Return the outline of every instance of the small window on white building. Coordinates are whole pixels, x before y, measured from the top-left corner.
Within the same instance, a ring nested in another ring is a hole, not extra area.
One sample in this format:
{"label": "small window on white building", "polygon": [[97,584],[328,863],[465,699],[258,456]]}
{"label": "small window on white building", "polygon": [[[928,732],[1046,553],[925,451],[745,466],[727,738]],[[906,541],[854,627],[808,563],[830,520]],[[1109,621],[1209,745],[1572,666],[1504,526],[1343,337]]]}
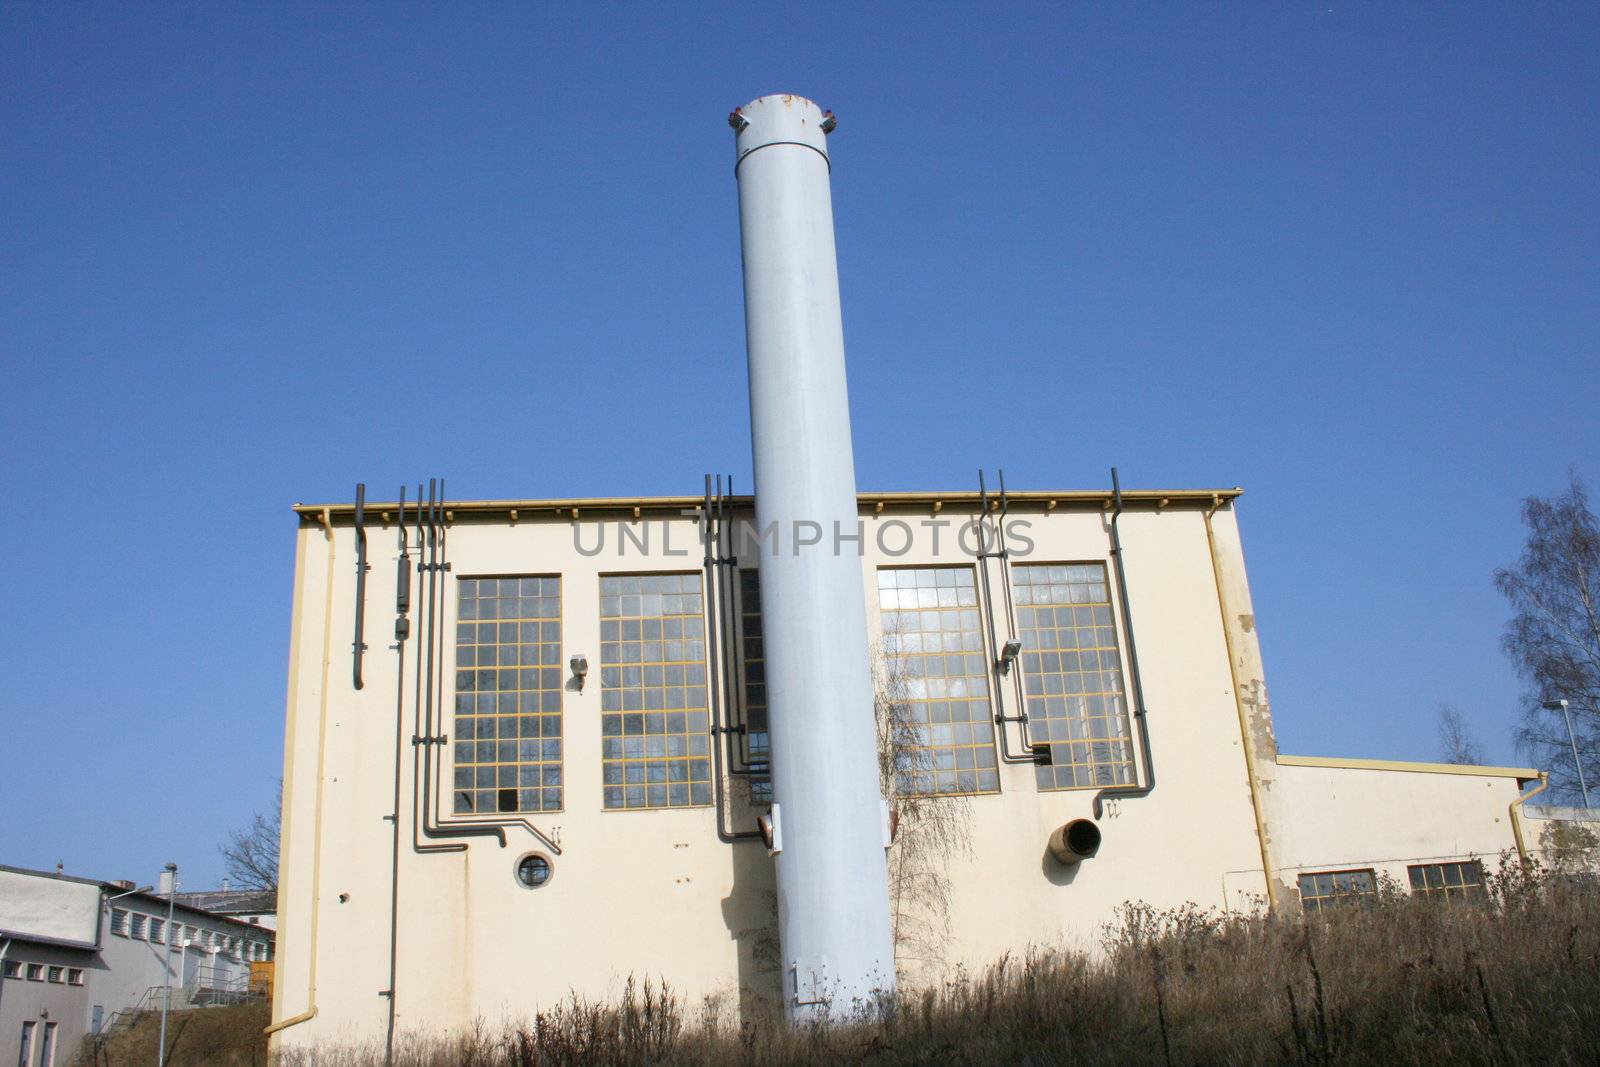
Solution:
{"label": "small window on white building", "polygon": [[20,962],[12,960],[6,960],[3,966],[3,978],[21,978],[21,966]]}
{"label": "small window on white building", "polygon": [[157,917],[152,917],[149,922],[149,941],[156,943],[163,943],[165,936],[165,920]]}
{"label": "small window on white building", "polygon": [[1307,912],[1315,912],[1342,905],[1363,903],[1363,898],[1370,899],[1376,892],[1375,872],[1371,869],[1337,871],[1299,874],[1298,885],[1303,908]]}
{"label": "small window on white building", "polygon": [[120,908],[112,908],[110,928],[112,933],[119,936],[128,936],[128,911]]}
{"label": "small window on white building", "polygon": [[28,981],[44,981],[43,965],[37,964],[26,964],[26,976]]}
{"label": "small window on white building", "polygon": [[67,981],[69,985],[80,986],[84,986],[84,971],[80,968],[68,968],[67,973]]}
{"label": "small window on white building", "polygon": [[144,914],[135,912],[131,914],[130,932],[130,936],[135,939],[144,939],[146,936],[147,918]]}
{"label": "small window on white building", "polygon": [[184,924],[174,922],[171,927],[169,932],[170,944],[180,947],[184,946],[185,929]]}
{"label": "small window on white building", "polygon": [[1407,867],[1412,893],[1448,899],[1478,899],[1485,896],[1481,864],[1474,860],[1464,862],[1412,865]]}
{"label": "small window on white building", "polygon": [[54,984],[63,984],[65,979],[65,969],[61,966],[49,966],[47,970],[47,981]]}

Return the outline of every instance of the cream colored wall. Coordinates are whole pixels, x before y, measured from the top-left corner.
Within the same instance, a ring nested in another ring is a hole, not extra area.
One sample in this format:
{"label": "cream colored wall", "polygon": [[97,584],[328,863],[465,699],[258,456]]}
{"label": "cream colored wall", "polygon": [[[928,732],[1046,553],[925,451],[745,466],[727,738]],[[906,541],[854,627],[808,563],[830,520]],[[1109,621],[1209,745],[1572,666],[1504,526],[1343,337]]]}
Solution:
{"label": "cream colored wall", "polygon": [[[402,770],[401,932],[396,989],[397,1023],[401,1030],[453,1026],[481,1016],[491,1021],[552,1003],[573,989],[598,998],[616,994],[630,975],[660,979],[693,996],[734,991],[769,923],[770,864],[759,844],[730,846],[717,841],[713,809],[609,813],[600,809],[598,575],[621,570],[700,570],[701,553],[651,558],[582,557],[574,551],[569,523],[525,523],[451,528],[447,590],[462,575],[560,573],[563,578],[563,658],[585,651],[595,666],[584,692],[564,694],[567,811],[529,818],[561,844],[553,880],[538,891],[523,888],[513,879],[513,864],[526,851],[548,851],[523,831],[510,829],[504,850],[491,838],[471,839],[465,853],[417,855],[411,850],[412,675],[418,641],[409,642]],[[321,531],[302,532],[295,685],[286,750],[283,890],[274,1019],[280,1022],[316,1009],[316,1015],[282,1032],[291,1043],[382,1038],[388,970],[391,839],[396,713],[395,657],[392,651],[395,540],[374,523],[370,541],[365,688],[355,692],[349,682],[354,560],[351,530],[336,527],[332,612],[325,611],[328,551]],[[451,677],[454,595],[443,598],[448,615],[445,673]],[[693,526],[680,519],[674,545],[693,546]],[[321,817],[316,817],[320,737]]]}
{"label": "cream colored wall", "polygon": [[[951,941],[946,961],[978,969],[1006,953],[1034,945],[1093,946],[1118,903],[1142,899],[1167,907],[1190,901],[1217,908],[1240,903],[1244,893],[1264,894],[1259,852],[1209,553],[1200,510],[1128,511],[1120,521],[1158,785],[1145,799],[1108,800],[1101,823],[1104,839],[1097,857],[1066,869],[1047,857],[1047,838],[1053,829],[1074,818],[1091,818],[1094,790],[1039,791],[1030,765],[1001,765],[1001,793],[969,799],[972,849],[951,864]],[[1108,515],[1099,510],[1050,515],[1025,513],[1035,545],[1026,562],[1104,562],[1110,571]],[[913,556],[890,558],[877,551],[877,537],[869,534],[867,567],[920,561]],[[1253,866],[1255,877],[1240,881],[1230,902],[1220,872]],[[1006,716],[1019,714],[1013,687],[999,687]],[[1010,749],[1022,750],[1012,724]],[[962,557],[946,552],[942,562],[964,562]],[[991,577],[998,584],[999,564],[992,564]],[[877,613],[869,613],[877,634]]]}
{"label": "cream colored wall", "polygon": [[[670,519],[675,557],[664,555],[661,519],[649,519],[651,555],[584,557],[575,551],[570,519],[459,521],[450,528],[445,610],[453,624],[455,578],[487,574],[562,574],[564,659],[583,651],[593,666],[585,692],[564,694],[566,811],[529,818],[562,846],[550,885],[529,891],[513,880],[513,861],[539,845],[522,830],[508,830],[509,847],[475,838],[464,853],[419,855],[411,851],[411,685],[408,681],[403,736],[397,1021],[401,1032],[523,1016],[568,996],[612,997],[630,975],[663,979],[687,998],[776,992],[771,863],[760,845],[720,843],[713,809],[607,812],[600,808],[598,575],[605,572],[702,569],[691,519]],[[1259,789],[1285,793],[1284,770],[1271,765],[1271,731],[1232,507],[1215,512],[1209,539],[1204,509],[1186,506],[1129,511],[1121,523],[1158,783],[1150,797],[1107,803],[1100,855],[1068,870],[1045,858],[1048,833],[1068,819],[1090,816],[1093,791],[1039,792],[1030,766],[1002,766],[1000,793],[968,799],[972,848],[950,865],[949,939],[942,964],[976,968],[1030,945],[1092,945],[1117,904],[1129,900],[1235,908],[1256,906],[1267,891],[1241,720],[1256,746]],[[282,882],[274,1018],[286,1046],[383,1037],[388,961],[396,685],[392,644],[394,530],[370,523],[366,687],[358,693],[349,684],[354,547],[349,525],[299,531],[286,745]],[[946,527],[936,555],[925,523],[957,516],[899,509],[867,516],[862,561],[871,598],[879,564],[970,562]],[[1026,512],[1035,562],[1109,562],[1108,514],[1100,509]],[[1343,831],[1318,814],[1318,828],[1287,840],[1291,855],[1303,835],[1307,863],[1318,863]],[[918,535],[910,554],[886,555],[875,536],[893,518],[908,523]],[[592,545],[597,521],[615,535],[615,517],[584,513],[583,544]],[[1283,818],[1318,813],[1316,800],[1295,800]],[[1018,714],[1012,688],[1001,685],[1002,710]],[[418,646],[414,611],[407,677]]]}
{"label": "cream colored wall", "polygon": [[1497,867],[1502,853],[1516,850],[1509,805],[1520,793],[1516,777],[1407,770],[1316,767],[1280,765],[1273,813],[1284,873],[1291,885],[1298,873],[1370,867],[1406,886],[1408,863],[1457,861],[1479,857],[1490,872]]}

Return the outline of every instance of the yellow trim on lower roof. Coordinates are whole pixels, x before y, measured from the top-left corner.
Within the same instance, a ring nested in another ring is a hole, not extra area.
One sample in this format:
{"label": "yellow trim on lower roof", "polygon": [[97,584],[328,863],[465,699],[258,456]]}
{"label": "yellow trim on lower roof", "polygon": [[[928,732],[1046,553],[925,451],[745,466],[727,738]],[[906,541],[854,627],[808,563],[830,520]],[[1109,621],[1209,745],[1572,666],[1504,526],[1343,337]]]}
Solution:
{"label": "yellow trim on lower roof", "polygon": [[1538,770],[1530,768],[1352,758],[1280,755],[1276,759],[1278,765],[1322,768],[1375,770],[1449,774],[1474,776],[1515,778],[1521,780],[1533,780],[1541,777]]}

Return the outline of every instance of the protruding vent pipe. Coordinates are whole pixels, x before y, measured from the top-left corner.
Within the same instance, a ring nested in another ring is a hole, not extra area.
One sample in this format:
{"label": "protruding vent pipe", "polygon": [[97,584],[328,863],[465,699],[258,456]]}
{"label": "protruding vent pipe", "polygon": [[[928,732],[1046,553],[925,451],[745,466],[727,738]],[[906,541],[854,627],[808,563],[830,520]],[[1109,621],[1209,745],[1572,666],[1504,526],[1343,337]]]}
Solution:
{"label": "protruding vent pipe", "polygon": [[815,103],[792,94],[760,97],[734,113],[744,279],[757,529],[776,529],[781,550],[759,554],[774,796],[782,811],[782,850],[775,855],[784,997],[792,1018],[847,1017],[894,993],[895,976],[860,545],[831,201],[827,133],[834,124]]}
{"label": "protruding vent pipe", "polygon": [[1056,829],[1050,836],[1048,845],[1051,855],[1061,864],[1070,866],[1095,855],[1101,843],[1102,835],[1098,825],[1091,819],[1075,819]]}

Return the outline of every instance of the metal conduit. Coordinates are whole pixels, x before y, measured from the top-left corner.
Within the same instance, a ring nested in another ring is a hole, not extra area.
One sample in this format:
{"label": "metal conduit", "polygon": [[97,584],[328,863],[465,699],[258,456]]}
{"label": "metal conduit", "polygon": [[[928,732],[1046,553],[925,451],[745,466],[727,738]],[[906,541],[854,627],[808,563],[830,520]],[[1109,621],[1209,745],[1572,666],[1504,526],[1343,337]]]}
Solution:
{"label": "metal conduit", "polygon": [[[428,501],[425,510],[427,533],[426,563],[419,567],[427,576],[425,611],[428,632],[426,653],[425,682],[422,686],[420,732],[412,741],[422,749],[422,830],[425,838],[436,839],[495,836],[503,848],[507,843],[505,828],[514,827],[527,831],[555,855],[563,854],[559,844],[523,818],[459,819],[446,823],[438,811],[438,792],[432,750],[449,742],[444,730],[443,670],[434,673],[443,651],[445,614],[442,609],[441,574],[450,568],[445,560],[444,479],[430,480]],[[462,851],[464,843],[442,846],[421,846],[417,851]],[[435,705],[438,709],[438,729],[435,733]]]}
{"label": "metal conduit", "polygon": [[396,580],[396,607],[395,630],[397,659],[393,805],[391,814],[385,817],[392,823],[391,907],[390,911],[388,988],[380,993],[388,999],[385,1044],[385,1065],[392,1065],[396,1011],[399,911],[400,832],[399,821],[401,802],[404,732],[405,643],[409,634],[410,562],[406,523],[406,491],[403,485],[400,490],[397,524],[398,558]]}
{"label": "metal conduit", "polygon": [[[506,843],[505,832],[497,827],[463,827],[444,829],[432,825],[428,793],[435,793],[431,754],[436,738],[433,731],[434,665],[437,652],[437,582],[440,548],[435,516],[439,487],[437,479],[429,479],[427,504],[419,507],[418,522],[419,570],[424,576],[419,608],[426,631],[426,643],[418,658],[415,675],[416,687],[413,708],[413,805],[412,836],[413,850],[419,854],[466,851],[466,843],[428,844],[416,840],[419,828],[425,839],[495,836],[503,848]],[[419,506],[422,487],[418,485]]]}
{"label": "metal conduit", "polygon": [[742,633],[739,628],[739,614],[735,609],[735,595],[742,595],[738,580],[737,555],[730,516],[734,480],[728,475],[726,496],[718,488],[715,506],[717,517],[717,558],[725,592],[719,611],[723,611],[724,625],[725,673],[727,718],[732,730],[739,738],[737,749],[729,748],[729,774],[747,777],[768,772],[768,762],[751,760],[749,749],[748,711],[738,665],[742,660]]}
{"label": "metal conduit", "polygon": [[708,667],[707,687],[710,705],[716,828],[718,839],[727,843],[745,840],[760,840],[760,831],[732,831],[728,829],[727,811],[729,806],[724,775],[724,737],[735,729],[723,726],[722,705],[725,694],[731,700],[719,655],[719,622],[722,615],[719,575],[721,570],[722,524],[719,511],[721,504],[721,475],[716,478],[716,499],[713,498],[713,477],[709,473],[705,477],[705,552],[704,563],[707,585],[705,616],[708,628],[706,644]]}
{"label": "metal conduit", "polygon": [[367,646],[364,640],[364,621],[366,574],[370,568],[367,562],[367,539],[364,527],[365,519],[365,483],[358,483],[356,487],[354,515],[356,546],[356,579],[352,677],[354,689],[360,690],[364,687],[363,674],[363,659]]}
{"label": "metal conduit", "polygon": [[[1006,540],[1006,521],[1010,512],[1003,468],[997,468],[1000,502],[998,527],[1001,565],[1001,585],[1005,595],[1008,640],[1017,640],[1018,633],[1008,544]],[[1021,739],[1033,762],[1038,763],[1049,758],[1049,746],[1041,746],[1031,740],[1030,726],[1020,662],[1012,663],[1009,673],[1013,683],[1019,715]],[[1044,753],[1039,752],[1040,747],[1044,747]]]}
{"label": "metal conduit", "polygon": [[[1030,749],[1026,727],[1027,717],[1020,681],[1017,681],[1018,713],[1015,717],[1005,715],[1002,697],[1000,646],[994,620],[992,587],[988,561],[991,557],[1001,559],[1002,568],[1006,567],[1003,526],[997,530],[995,543],[1001,546],[998,551],[990,552],[987,547],[988,537],[985,524],[989,521],[990,506],[984,473],[981,469],[978,473],[980,489],[980,514],[976,523],[978,535],[977,565],[982,587],[982,610],[989,643],[991,690],[995,703],[993,721],[999,741],[999,759],[1004,764],[1039,764],[1040,758],[1037,754],[1013,755],[1010,750],[1006,723],[1018,722],[1024,745]],[[1013,664],[1009,672],[1016,676],[1021,668]],[[1006,586],[1009,599],[1009,575]],[[1011,622],[1008,614],[1008,629]]]}
{"label": "metal conduit", "polygon": [[1101,816],[1104,797],[1137,798],[1149,795],[1155,788],[1156,780],[1147,724],[1144,693],[1134,632],[1119,530],[1119,522],[1123,509],[1118,470],[1115,466],[1111,469],[1114,507],[1110,525],[1111,551],[1121,609],[1122,625],[1128,653],[1129,673],[1144,773],[1144,785],[1115,786],[1099,790],[1093,800],[1093,812],[1097,819]]}

